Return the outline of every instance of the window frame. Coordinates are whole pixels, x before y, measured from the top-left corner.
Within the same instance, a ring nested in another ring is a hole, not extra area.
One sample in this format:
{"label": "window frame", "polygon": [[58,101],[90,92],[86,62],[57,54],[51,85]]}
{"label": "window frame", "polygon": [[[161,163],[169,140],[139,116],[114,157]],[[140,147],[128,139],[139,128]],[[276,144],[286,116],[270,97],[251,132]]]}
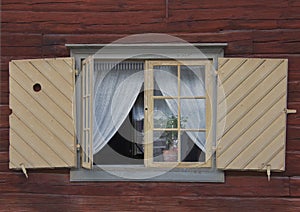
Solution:
{"label": "window frame", "polygon": [[[105,171],[100,165],[94,165],[92,170],[81,168],[80,155],[80,151],[78,151],[77,158],[77,168],[70,170],[70,180],[73,181],[155,181],[198,182],[224,182],[224,172],[216,169],[215,157],[215,153],[213,154],[210,167],[200,168],[175,168],[162,175],[156,177],[144,179],[126,179],[107,172],[107,169],[123,174],[130,172],[134,172],[143,174],[152,173],[163,170],[165,168],[151,168],[139,165],[126,166],[122,165],[108,167],[106,164]],[[218,58],[224,56],[224,49],[227,45],[227,43],[198,43],[194,44],[116,44],[110,45],[110,53],[98,54],[97,57],[103,59],[117,59],[128,58],[142,60],[159,60],[163,59],[194,60],[203,60],[201,59],[211,60],[214,68],[216,69],[218,64]],[[106,44],[65,44],[70,50],[71,56],[75,58],[75,66],[78,71],[78,74],[76,78],[76,114],[79,119],[81,112],[81,102],[80,104],[81,88],[80,76],[81,70],[81,62],[89,56],[98,52],[101,48],[106,47]],[[212,103],[216,102],[216,86],[217,80],[213,80],[214,85]],[[212,148],[214,148],[215,144],[216,126],[212,126],[212,131],[213,139]],[[216,107],[213,107],[212,112],[212,122],[215,123],[216,117]],[[192,45],[201,51],[188,52]],[[81,129],[81,121],[77,121],[76,129]],[[80,135],[77,135],[77,144],[80,144]]]}
{"label": "window frame", "polygon": [[[152,102],[156,99],[169,99],[169,97],[158,97],[153,95],[153,67],[156,66],[177,66],[178,78],[178,90],[180,86],[180,66],[184,65],[187,66],[205,66],[205,85],[206,95],[201,97],[201,98],[206,100],[206,122],[206,127],[199,132],[206,132],[206,143],[205,148],[207,149],[212,148],[212,142],[211,131],[210,129],[212,125],[211,116],[212,112],[211,111],[210,96],[212,96],[212,88],[211,86],[212,76],[211,70],[212,60],[182,60],[178,61],[162,60],[145,60],[145,68],[145,91],[146,89],[145,98],[145,107],[149,109],[145,113],[145,120],[150,120],[145,122],[145,132],[149,132],[145,136],[146,139],[145,144],[145,165],[148,167],[173,167],[175,166],[179,168],[192,168],[211,167],[211,156],[206,157],[205,161],[201,162],[153,162],[153,140],[152,136],[153,132],[159,130],[166,131],[169,129],[154,129],[153,122],[153,104]],[[180,159],[181,146],[181,142],[179,138],[178,143],[178,156]],[[190,131],[181,129],[179,123],[177,129],[175,132],[179,133],[183,130],[184,131]],[[172,97],[178,100],[184,98],[180,95],[174,96]],[[180,112],[180,105],[177,106]],[[200,99],[199,97],[195,97],[195,99]]]}

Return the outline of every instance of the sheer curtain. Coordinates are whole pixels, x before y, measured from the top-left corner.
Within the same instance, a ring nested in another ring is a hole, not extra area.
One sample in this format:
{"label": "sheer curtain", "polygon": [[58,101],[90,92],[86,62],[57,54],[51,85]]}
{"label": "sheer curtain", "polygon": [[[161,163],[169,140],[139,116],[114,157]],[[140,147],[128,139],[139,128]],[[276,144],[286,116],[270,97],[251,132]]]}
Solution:
{"label": "sheer curtain", "polygon": [[[183,66],[181,70],[181,75],[180,88],[181,96],[205,96],[205,83],[204,70],[202,66],[187,67]],[[195,99],[181,99],[180,106],[181,104],[181,118],[186,121],[183,125],[185,129],[192,128],[205,128],[206,123],[205,112],[206,114],[205,105],[205,100]],[[154,77],[160,91],[162,92],[163,96],[178,96],[178,82],[177,73],[173,72],[171,66],[157,66],[155,72]],[[187,132],[187,134],[190,138],[201,150],[205,152],[205,143],[206,137],[205,133],[193,132]],[[176,101],[167,99],[166,102],[169,108],[174,115],[178,114],[177,110],[178,110]]]}
{"label": "sheer curtain", "polygon": [[[139,121],[144,119],[144,107],[143,98],[137,99],[138,94],[142,91],[143,81],[144,83],[143,62],[123,62],[118,64],[111,62],[99,63],[95,63],[94,72],[94,93],[93,154],[98,153],[109,141],[118,130],[128,115],[131,109],[133,109],[133,119]],[[181,96],[205,96],[205,81],[204,72],[201,66],[192,68],[183,67],[181,71]],[[157,66],[154,75],[155,95],[172,96],[178,96],[178,87],[177,68],[165,66]],[[205,128],[205,100],[187,99],[189,100],[181,100],[181,117],[187,121],[184,124],[186,128]],[[159,115],[160,111],[167,116],[171,114],[178,115],[177,100],[172,100],[166,99],[164,104],[163,102],[154,105],[154,115]],[[201,150],[205,152],[205,133],[191,132],[186,132],[190,138]]]}
{"label": "sheer curtain", "polygon": [[93,140],[93,154],[98,153],[109,141],[117,131],[128,115],[140,91],[144,81],[143,66],[143,62],[123,62],[118,64],[110,62],[102,63],[95,63],[94,72],[94,105]]}

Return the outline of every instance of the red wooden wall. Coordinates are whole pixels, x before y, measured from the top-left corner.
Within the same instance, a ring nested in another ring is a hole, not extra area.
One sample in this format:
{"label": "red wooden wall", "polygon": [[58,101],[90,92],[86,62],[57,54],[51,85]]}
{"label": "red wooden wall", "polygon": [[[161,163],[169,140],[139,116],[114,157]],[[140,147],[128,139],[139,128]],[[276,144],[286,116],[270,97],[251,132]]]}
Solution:
{"label": "red wooden wall", "polygon": [[[243,209],[250,210],[300,211],[300,44],[300,0],[230,0],[169,0],[167,16],[165,0],[49,0],[2,0],[0,95],[0,210],[51,211],[100,210],[152,210],[193,211],[213,209],[223,211]],[[271,182],[267,181],[265,173],[247,172],[226,172],[226,183],[148,183],[126,182],[100,183],[69,183],[69,170],[55,170],[29,171],[28,181],[22,173],[8,170],[9,123],[8,119],[9,111],[8,61],[13,59],[69,56],[69,51],[63,46],[67,43],[108,43],[127,35],[150,32],[171,34],[191,42],[227,42],[228,46],[225,51],[225,56],[258,57],[281,57],[289,59],[289,71],[288,100],[289,108],[299,110],[297,114],[289,115],[288,120],[286,169],[284,173],[272,175]]]}

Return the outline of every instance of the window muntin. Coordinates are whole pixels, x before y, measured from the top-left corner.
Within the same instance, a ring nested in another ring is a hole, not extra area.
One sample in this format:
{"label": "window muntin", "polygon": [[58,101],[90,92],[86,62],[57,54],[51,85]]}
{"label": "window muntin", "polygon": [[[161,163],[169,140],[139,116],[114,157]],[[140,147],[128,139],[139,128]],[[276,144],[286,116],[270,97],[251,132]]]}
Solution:
{"label": "window muntin", "polygon": [[89,169],[91,169],[93,164],[92,149],[93,140],[92,131],[92,115],[93,107],[92,109],[93,103],[92,105],[93,97],[93,58],[90,57],[83,61],[82,72],[83,76],[82,85],[82,111],[83,109],[84,113],[82,116],[82,136],[81,140],[82,144],[81,145],[83,150],[81,156],[82,163],[82,167]]}
{"label": "window muntin", "polygon": [[[210,80],[211,70],[210,68],[211,64],[209,60],[191,61],[146,61],[145,88],[145,148],[145,162],[146,166],[155,167],[167,167],[171,166],[182,167],[206,167],[211,165],[209,155],[204,157],[207,148],[211,148],[211,137],[209,132],[211,124],[210,111],[210,101],[211,91],[207,85],[211,84]],[[190,156],[193,151],[194,157]],[[187,145],[193,143],[198,145]],[[199,156],[195,160],[195,155]]]}

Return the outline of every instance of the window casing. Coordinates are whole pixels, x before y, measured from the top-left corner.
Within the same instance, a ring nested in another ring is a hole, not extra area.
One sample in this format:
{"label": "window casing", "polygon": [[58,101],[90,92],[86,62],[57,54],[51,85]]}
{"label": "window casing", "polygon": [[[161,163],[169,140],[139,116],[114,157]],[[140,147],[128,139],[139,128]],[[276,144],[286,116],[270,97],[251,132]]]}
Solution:
{"label": "window casing", "polygon": [[[215,119],[214,111],[217,110],[211,106],[216,97],[214,95],[215,79],[212,77],[209,88],[206,88],[206,95],[198,98],[209,99],[206,103],[206,117],[210,117],[206,121],[206,129],[191,129],[191,131],[206,131],[207,126],[211,125],[209,132],[206,136],[207,141],[206,146],[207,151],[205,161],[197,162],[193,162],[175,163],[179,166],[174,166],[174,163],[170,163],[174,171],[169,171],[161,176],[148,179],[143,179],[149,181],[172,181],[176,179],[175,181],[202,181],[206,182],[215,181],[224,181],[224,175],[222,171],[216,170],[214,163],[215,157],[212,153],[214,142],[214,137],[215,128],[212,123]],[[158,62],[164,62],[171,61],[164,56],[156,53],[163,49],[165,53],[167,48],[168,50],[169,56],[178,60],[183,60],[191,65],[205,65],[205,71],[211,74],[205,74],[207,79],[214,74],[213,67],[216,67],[217,63],[217,58],[223,56],[223,47],[227,44],[220,44],[212,47],[210,44],[201,44],[201,54],[197,55],[196,54],[186,55],[186,50],[184,46],[168,45],[167,47],[162,45],[152,46],[151,49],[155,51],[156,55],[148,54],[143,49],[139,49],[140,53],[132,55],[114,55],[115,58],[112,58],[106,55],[97,55],[96,58],[112,59],[119,59],[126,57],[132,59],[145,61],[147,68],[151,68],[151,66],[160,64]],[[115,175],[106,173],[102,170],[112,169],[112,172],[123,170],[125,166],[108,166],[94,165],[92,171],[82,169],[78,169],[71,171],[71,180],[77,181],[86,180],[102,180],[106,181],[115,180],[125,180]],[[151,153],[151,148],[146,144],[145,158],[147,158],[144,166],[137,165],[127,166],[125,172],[132,172],[132,169],[138,169],[138,172],[144,172],[142,173],[153,172],[171,167],[166,164],[162,163],[153,163],[147,159]],[[80,48],[76,45],[74,46],[70,45],[71,51],[71,56],[75,57],[76,61],[81,63],[83,60],[97,51],[96,46]],[[77,115],[81,114],[82,108],[77,108]],[[191,179],[186,178],[186,172],[190,172]],[[145,98],[151,98],[146,90]],[[80,95],[77,88],[77,100]],[[177,65],[180,64],[175,61],[171,62]],[[80,70],[80,64],[76,63],[76,65]],[[186,131],[179,128],[178,131]],[[79,129],[82,127],[78,126],[76,127]],[[192,170],[196,167],[196,171]],[[80,167],[79,162],[77,167]],[[80,88],[82,86],[77,84]],[[208,95],[207,90],[210,94]],[[123,46],[122,48],[127,48]],[[195,98],[191,96],[190,98]]]}

